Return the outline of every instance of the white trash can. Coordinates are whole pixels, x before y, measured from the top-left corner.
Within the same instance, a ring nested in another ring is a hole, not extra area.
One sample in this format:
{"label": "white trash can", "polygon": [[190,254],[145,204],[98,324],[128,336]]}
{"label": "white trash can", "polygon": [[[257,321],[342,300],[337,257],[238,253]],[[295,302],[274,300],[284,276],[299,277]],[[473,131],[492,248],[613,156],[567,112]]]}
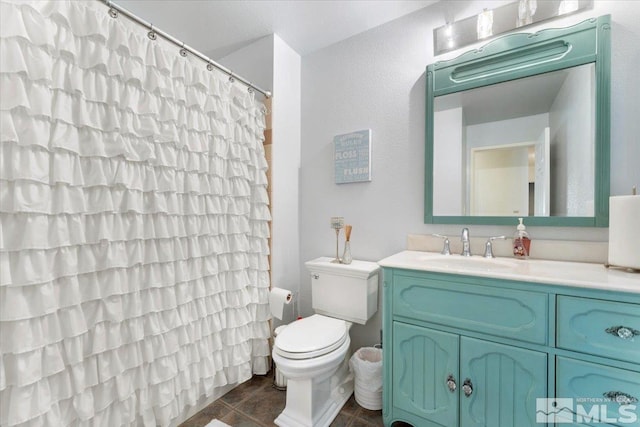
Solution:
{"label": "white trash can", "polygon": [[371,347],[363,347],[354,353],[349,362],[350,369],[354,374],[355,380],[354,389],[355,399],[358,404],[364,408],[371,410],[378,410],[382,409],[382,349]]}

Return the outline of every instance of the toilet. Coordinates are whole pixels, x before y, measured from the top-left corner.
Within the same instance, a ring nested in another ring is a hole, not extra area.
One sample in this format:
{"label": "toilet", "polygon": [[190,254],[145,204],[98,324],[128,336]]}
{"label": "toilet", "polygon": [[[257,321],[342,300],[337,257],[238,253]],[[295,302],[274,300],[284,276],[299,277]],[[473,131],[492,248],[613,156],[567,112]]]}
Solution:
{"label": "toilet", "polygon": [[378,305],[378,279],[379,267],[376,263],[354,260],[349,266],[331,262],[332,258],[322,257],[305,263],[311,277],[313,315],[293,322],[279,332],[275,340],[272,356],[277,367],[287,379],[286,405],[283,411],[274,421],[276,425],[283,427],[328,427],[353,392],[353,378],[349,371],[348,362],[351,355],[349,331],[353,323],[364,324],[376,313]]}

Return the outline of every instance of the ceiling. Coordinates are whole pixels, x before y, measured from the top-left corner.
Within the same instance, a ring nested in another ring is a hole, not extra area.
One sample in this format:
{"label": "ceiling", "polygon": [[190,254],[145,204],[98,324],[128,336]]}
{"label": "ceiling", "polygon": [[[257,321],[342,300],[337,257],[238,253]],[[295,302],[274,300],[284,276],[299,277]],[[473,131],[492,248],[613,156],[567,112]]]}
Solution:
{"label": "ceiling", "polygon": [[125,8],[192,47],[215,59],[220,58],[262,37],[275,33],[302,56],[340,41],[435,3],[437,0],[291,0],[285,1],[245,0],[114,0],[115,3]]}

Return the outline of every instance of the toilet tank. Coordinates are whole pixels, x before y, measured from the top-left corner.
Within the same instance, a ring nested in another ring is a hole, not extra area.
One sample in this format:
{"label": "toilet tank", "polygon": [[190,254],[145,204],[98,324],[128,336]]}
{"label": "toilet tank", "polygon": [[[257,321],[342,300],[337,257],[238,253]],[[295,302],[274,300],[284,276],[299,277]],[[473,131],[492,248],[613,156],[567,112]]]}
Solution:
{"label": "toilet tank", "polygon": [[378,306],[378,279],[380,268],[377,263],[355,260],[349,265],[331,263],[332,258],[322,257],[304,263],[311,276],[312,300],[312,307],[316,313],[357,323],[364,324],[376,313]]}

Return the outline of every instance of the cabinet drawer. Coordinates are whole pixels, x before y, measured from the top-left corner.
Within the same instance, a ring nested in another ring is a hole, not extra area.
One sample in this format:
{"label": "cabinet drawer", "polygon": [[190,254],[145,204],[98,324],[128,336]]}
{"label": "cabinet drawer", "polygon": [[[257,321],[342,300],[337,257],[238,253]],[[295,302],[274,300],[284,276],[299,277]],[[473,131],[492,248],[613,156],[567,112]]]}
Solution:
{"label": "cabinet drawer", "polygon": [[634,362],[640,361],[640,305],[566,296],[557,296],[557,346],[565,349]]}
{"label": "cabinet drawer", "polygon": [[471,284],[456,283],[434,279],[399,275],[394,278],[393,301],[393,311],[396,315],[498,336],[546,345],[547,339],[548,298],[546,294],[534,292],[496,288]]}
{"label": "cabinet drawer", "polygon": [[623,426],[638,425],[638,399],[640,399],[640,373],[572,359],[563,357],[557,357],[557,367],[556,398],[573,398],[573,408],[569,411],[565,410],[559,415],[568,422],[575,422],[580,425],[598,426],[607,425]]}

